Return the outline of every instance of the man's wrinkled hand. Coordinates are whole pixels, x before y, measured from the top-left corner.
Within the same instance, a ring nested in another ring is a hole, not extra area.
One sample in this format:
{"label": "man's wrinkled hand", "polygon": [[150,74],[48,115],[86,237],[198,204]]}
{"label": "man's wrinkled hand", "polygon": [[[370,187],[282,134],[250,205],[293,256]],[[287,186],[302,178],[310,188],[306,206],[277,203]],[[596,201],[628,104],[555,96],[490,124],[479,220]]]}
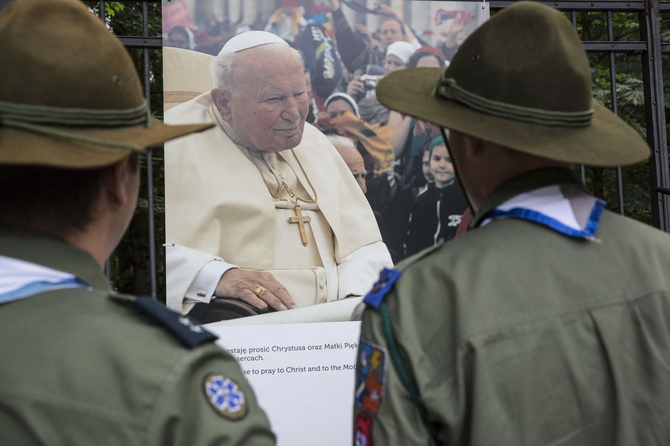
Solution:
{"label": "man's wrinkled hand", "polygon": [[215,293],[216,296],[236,298],[241,300],[261,310],[265,310],[269,306],[274,309],[279,311],[298,307],[286,289],[281,283],[277,281],[271,273],[241,269],[232,269],[225,272],[222,276],[217,285]]}

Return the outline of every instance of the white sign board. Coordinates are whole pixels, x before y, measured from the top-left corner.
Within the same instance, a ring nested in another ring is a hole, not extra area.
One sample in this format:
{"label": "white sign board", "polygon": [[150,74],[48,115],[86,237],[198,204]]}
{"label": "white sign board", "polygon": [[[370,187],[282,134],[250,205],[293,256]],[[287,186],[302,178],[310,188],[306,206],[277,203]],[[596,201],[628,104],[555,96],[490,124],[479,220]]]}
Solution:
{"label": "white sign board", "polygon": [[207,329],[219,335],[219,345],[237,358],[262,407],[266,411],[280,446],[297,445],[351,445],[356,356],[361,322],[323,322],[316,323],[265,325],[244,325],[234,326],[218,323],[206,325]]}

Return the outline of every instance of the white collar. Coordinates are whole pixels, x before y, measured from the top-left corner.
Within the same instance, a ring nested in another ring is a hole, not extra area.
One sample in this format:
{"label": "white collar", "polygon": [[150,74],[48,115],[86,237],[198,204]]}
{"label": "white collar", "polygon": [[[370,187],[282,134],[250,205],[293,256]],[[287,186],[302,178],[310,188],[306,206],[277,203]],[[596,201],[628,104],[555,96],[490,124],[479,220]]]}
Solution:
{"label": "white collar", "polygon": [[62,288],[81,287],[88,286],[71,274],[49,268],[29,262],[13,258],[0,255],[0,303],[12,301],[31,296],[44,291]]}
{"label": "white collar", "polygon": [[588,194],[574,185],[552,185],[518,195],[498,206],[488,214],[482,225],[483,226],[496,219],[507,218],[520,218],[533,221],[570,236],[590,239],[594,239],[605,204],[605,202]]}

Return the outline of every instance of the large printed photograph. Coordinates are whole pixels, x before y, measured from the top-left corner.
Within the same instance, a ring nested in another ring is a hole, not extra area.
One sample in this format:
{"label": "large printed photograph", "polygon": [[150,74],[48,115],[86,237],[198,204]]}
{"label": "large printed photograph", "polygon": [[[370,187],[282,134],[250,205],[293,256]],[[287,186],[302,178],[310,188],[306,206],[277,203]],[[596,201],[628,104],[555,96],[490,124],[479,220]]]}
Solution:
{"label": "large printed photograph", "polygon": [[210,122],[212,129],[165,145],[167,305],[201,322],[264,323],[346,321],[383,270],[424,249],[452,239],[467,230],[469,212],[450,160],[448,145],[438,127],[385,109],[375,98],[376,83],[389,72],[415,67],[447,67],[463,39],[490,16],[486,2],[392,1],[380,4],[353,0],[163,0],[165,121],[171,123]]}

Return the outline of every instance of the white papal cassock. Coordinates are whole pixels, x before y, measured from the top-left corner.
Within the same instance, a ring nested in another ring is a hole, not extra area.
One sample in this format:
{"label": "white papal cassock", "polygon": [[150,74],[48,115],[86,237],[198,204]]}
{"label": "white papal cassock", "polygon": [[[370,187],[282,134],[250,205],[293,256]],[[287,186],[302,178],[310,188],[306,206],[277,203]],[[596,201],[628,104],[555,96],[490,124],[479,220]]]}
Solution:
{"label": "white papal cassock", "polygon": [[[214,122],[220,124],[210,130],[173,141],[165,144],[166,249],[167,261],[167,302],[169,307],[185,313],[197,302],[209,302],[221,275],[232,267],[272,272],[301,307],[340,299],[348,295],[363,295],[370,289],[381,269],[392,265],[389,253],[381,238],[374,216],[362,192],[339,154],[326,137],[311,125],[306,124],[301,143],[295,149],[269,154],[251,151],[234,143],[223,130],[218,113],[212,103],[208,92],[167,111],[165,120],[168,124]],[[289,223],[289,218],[296,220],[295,199],[285,190],[279,191],[282,180],[286,182],[297,200],[302,215],[311,219],[308,223]],[[301,238],[301,225],[304,229],[307,245]]]}

